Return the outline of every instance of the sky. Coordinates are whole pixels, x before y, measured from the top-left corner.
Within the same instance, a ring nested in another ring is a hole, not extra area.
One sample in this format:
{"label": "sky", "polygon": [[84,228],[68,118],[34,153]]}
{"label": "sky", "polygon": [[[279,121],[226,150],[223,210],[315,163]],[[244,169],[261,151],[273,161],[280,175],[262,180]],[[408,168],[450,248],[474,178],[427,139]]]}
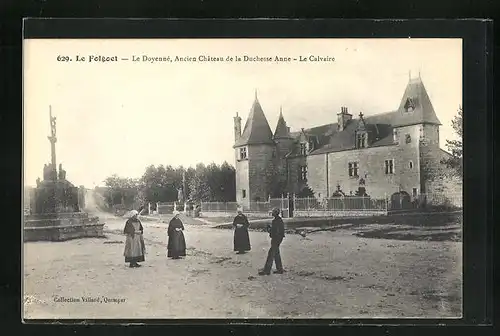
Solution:
{"label": "sky", "polygon": [[[291,131],[334,122],[341,106],[346,106],[355,117],[362,111],[365,116],[397,110],[410,75],[415,78],[420,74],[437,115],[441,122],[440,141],[444,149],[445,140],[457,138],[450,124],[462,102],[462,41],[458,39],[232,39],[52,40],[24,40],[24,112],[24,185],[34,185],[38,177],[43,178],[43,165],[50,162],[50,144],[47,137],[50,133],[49,106],[57,120],[56,158],[66,171],[68,180],[74,184],[90,187],[103,184],[104,179],[113,174],[138,179],[149,165],[195,166],[198,162],[219,164],[226,161],[234,165],[234,144],[233,118],[237,112],[242,118],[243,128],[256,93],[273,132],[276,126],[280,108]],[[132,56],[164,57],[189,56],[198,58],[199,55],[227,58],[234,57],[232,62],[132,62]],[[336,58],[333,62],[235,62],[236,55],[297,58],[315,56]],[[117,56],[118,62],[87,62],[90,55]],[[68,56],[72,62],[57,61],[58,56]],[[87,59],[76,63],[76,55]]]}

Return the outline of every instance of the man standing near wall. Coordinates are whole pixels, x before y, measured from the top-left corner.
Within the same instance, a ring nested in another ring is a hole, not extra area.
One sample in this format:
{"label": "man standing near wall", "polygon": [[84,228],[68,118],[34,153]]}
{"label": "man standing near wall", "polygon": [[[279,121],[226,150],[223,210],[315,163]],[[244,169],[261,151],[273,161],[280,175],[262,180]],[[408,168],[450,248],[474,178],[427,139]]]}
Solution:
{"label": "man standing near wall", "polygon": [[285,233],[284,223],[280,215],[280,209],[275,208],[271,211],[274,218],[271,225],[267,227],[271,240],[271,246],[269,250],[266,262],[263,270],[259,271],[258,275],[269,275],[271,272],[273,261],[275,262],[277,270],[273,273],[280,274],[284,273],[279,247],[283,240]]}

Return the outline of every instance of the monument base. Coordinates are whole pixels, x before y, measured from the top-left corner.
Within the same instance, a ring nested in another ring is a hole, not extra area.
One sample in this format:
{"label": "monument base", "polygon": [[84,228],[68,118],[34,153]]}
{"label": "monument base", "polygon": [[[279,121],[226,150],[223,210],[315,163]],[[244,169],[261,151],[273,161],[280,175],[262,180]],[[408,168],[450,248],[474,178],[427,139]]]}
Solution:
{"label": "monument base", "polygon": [[25,242],[30,241],[63,241],[71,239],[98,237],[104,237],[103,228],[105,223],[99,223],[99,217],[89,217],[88,213],[78,212],[73,213],[57,213],[41,214],[25,216],[24,225],[24,233],[23,237]]}

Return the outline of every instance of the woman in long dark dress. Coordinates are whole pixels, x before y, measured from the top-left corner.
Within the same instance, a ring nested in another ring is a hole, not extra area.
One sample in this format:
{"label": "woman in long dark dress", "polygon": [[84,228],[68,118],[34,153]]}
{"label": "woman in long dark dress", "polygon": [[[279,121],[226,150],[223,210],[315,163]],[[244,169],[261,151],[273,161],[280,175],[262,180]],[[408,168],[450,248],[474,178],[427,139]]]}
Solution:
{"label": "woman in long dark dress", "polygon": [[234,233],[234,251],[237,251],[238,254],[242,254],[246,252],[251,250],[248,228],[249,228],[249,223],[247,217],[243,214],[241,209],[238,209],[238,213],[236,217],[235,217],[233,221]]}
{"label": "woman in long dark dress", "polygon": [[145,261],[145,246],[143,238],[143,227],[141,222],[138,218],[139,212],[133,209],[130,213],[124,229],[124,233],[126,237],[124,252],[125,262],[130,263],[129,267],[140,267],[141,265],[137,263]]}
{"label": "woman in long dark dress", "polygon": [[175,212],[173,217],[169,224],[168,228],[168,232],[167,257],[174,259],[178,259],[183,256],[186,256],[186,245],[184,236],[183,232],[184,228],[183,224],[179,217],[180,213],[179,212]]}

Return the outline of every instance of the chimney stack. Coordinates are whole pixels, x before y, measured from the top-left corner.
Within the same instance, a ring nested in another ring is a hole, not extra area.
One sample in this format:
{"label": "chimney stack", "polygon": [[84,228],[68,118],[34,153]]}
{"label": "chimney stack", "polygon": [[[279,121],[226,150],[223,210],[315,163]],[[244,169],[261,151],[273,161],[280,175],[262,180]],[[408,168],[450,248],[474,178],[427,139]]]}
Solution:
{"label": "chimney stack", "polygon": [[241,136],[241,116],[240,118],[237,112],[236,115],[233,119],[234,119],[234,132],[235,142],[239,140]]}
{"label": "chimney stack", "polygon": [[347,125],[348,122],[352,119],[352,115],[348,113],[348,108],[344,106],[345,107],[341,107],[341,112],[338,113],[337,116],[338,132],[343,131]]}

